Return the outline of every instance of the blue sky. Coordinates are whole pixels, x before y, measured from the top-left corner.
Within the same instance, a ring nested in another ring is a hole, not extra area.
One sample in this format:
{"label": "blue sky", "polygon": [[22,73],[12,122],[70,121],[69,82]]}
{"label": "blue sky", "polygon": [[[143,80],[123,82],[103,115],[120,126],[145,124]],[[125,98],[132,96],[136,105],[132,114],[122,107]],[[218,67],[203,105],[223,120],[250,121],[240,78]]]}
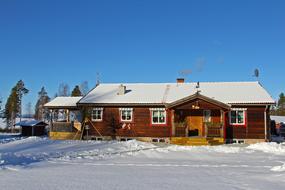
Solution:
{"label": "blue sky", "polygon": [[260,69],[260,81],[273,97],[277,99],[279,92],[284,91],[285,49],[285,1],[279,0],[269,1],[255,0],[174,0],[170,1],[166,0],[103,0],[97,1],[47,0],[0,0],[0,95],[5,101],[13,85],[20,79],[24,80],[31,93],[24,98],[24,104],[30,101],[34,104],[37,98],[37,93],[44,85],[52,98],[57,91],[58,85],[63,82],[68,83],[72,89],[77,84],[87,80],[91,88],[96,82],[96,72],[100,73],[101,82],[174,82],[182,70],[189,70],[193,71],[187,77],[187,81],[250,81],[255,80],[252,76],[255,68]]}

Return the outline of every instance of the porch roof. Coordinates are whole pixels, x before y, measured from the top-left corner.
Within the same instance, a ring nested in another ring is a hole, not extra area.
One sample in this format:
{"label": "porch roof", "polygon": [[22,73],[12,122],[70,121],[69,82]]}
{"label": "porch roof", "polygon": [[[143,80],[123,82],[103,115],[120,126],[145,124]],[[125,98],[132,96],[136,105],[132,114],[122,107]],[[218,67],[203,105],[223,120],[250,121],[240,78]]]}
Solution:
{"label": "porch roof", "polygon": [[224,103],[208,97],[200,94],[199,92],[198,92],[194,94],[189,96],[176,101],[167,105],[168,108],[171,108],[182,105],[196,99],[202,100],[211,104],[216,105],[216,106],[227,110],[230,109],[231,105],[227,104]]}
{"label": "porch roof", "polygon": [[57,97],[51,101],[45,104],[44,107],[51,109],[73,109],[77,108],[77,102],[83,97],[79,96],[81,97]]}

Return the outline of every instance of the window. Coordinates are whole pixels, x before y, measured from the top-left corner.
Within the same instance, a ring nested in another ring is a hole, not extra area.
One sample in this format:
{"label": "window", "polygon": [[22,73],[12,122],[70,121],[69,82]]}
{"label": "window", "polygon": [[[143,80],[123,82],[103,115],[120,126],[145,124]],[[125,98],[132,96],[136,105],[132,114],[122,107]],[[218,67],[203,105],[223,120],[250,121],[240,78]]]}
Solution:
{"label": "window", "polygon": [[204,118],[204,122],[211,122],[211,110],[204,110],[203,113]]}
{"label": "window", "polygon": [[103,108],[93,108],[91,115],[92,119],[92,121],[102,121],[103,117]]}
{"label": "window", "polygon": [[151,109],[152,120],[152,124],[166,124],[166,110],[163,108],[159,108],[157,109]]}
{"label": "window", "polygon": [[241,109],[234,109],[236,110],[232,110],[230,113],[230,124],[237,125],[244,125],[245,123],[245,110]]}
{"label": "window", "polygon": [[122,108],[120,109],[121,121],[125,122],[129,122],[132,121],[133,109],[131,108]]}

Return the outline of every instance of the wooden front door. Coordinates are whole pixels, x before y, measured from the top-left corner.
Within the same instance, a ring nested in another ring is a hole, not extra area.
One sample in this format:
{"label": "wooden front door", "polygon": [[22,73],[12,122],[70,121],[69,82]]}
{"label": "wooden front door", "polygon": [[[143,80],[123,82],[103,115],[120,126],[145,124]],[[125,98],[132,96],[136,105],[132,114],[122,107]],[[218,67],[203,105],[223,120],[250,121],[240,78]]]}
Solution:
{"label": "wooden front door", "polygon": [[188,128],[189,132],[188,130],[188,136],[203,136],[203,116],[189,116],[187,118]]}

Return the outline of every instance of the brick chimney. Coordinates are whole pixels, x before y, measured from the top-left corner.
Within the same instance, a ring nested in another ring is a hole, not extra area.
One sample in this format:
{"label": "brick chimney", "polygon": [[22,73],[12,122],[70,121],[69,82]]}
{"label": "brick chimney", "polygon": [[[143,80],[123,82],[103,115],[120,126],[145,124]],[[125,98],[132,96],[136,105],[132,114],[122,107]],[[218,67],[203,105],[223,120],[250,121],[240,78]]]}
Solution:
{"label": "brick chimney", "polygon": [[125,87],[122,83],[118,88],[118,93],[116,94],[120,95],[124,95],[126,92],[126,85]]}
{"label": "brick chimney", "polygon": [[177,78],[176,82],[177,80],[177,83],[184,83],[185,81],[185,79],[183,78]]}

